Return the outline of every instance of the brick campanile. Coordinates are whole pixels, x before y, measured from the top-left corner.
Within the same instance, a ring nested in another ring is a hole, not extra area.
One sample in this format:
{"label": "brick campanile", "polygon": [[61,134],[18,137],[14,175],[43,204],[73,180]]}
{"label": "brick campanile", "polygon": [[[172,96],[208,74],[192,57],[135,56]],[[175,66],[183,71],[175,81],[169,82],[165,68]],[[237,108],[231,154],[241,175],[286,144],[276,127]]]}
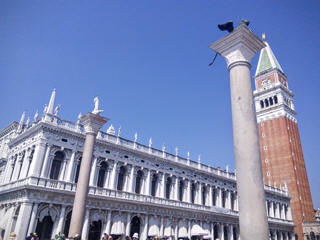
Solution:
{"label": "brick campanile", "polygon": [[256,111],[260,141],[260,148],[264,180],[265,184],[277,187],[287,187],[292,199],[291,200],[292,217],[295,225],[295,234],[297,234],[299,240],[304,239],[302,226],[303,222],[314,222],[315,220],[313,205],[309,185],[300,139],[296,116],[297,114],[294,108],[293,99],[293,93],[289,90],[286,76],[263,35],[265,46],[261,51],[257,68],[255,75],[255,83],[256,89],[254,92]]}

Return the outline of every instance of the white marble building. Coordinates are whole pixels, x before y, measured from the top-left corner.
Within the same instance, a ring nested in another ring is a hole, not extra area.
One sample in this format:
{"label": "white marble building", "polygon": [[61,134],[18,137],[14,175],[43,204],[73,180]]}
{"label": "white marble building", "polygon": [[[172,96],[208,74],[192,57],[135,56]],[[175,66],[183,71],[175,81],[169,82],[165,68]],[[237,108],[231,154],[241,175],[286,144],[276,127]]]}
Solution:
{"label": "white marble building", "polygon": [[[134,142],[120,137],[120,128],[117,134],[111,124],[107,132],[99,132],[95,146],[93,164],[91,169],[89,193],[82,237],[89,240],[99,239],[102,233],[126,236],[138,232],[142,240],[152,236],[169,237],[175,239],[196,238],[230,240],[239,239],[237,192],[236,185],[236,175],[226,170],[211,167],[191,160],[180,157],[176,148],[176,154],[167,153],[164,145],[162,150],[153,149],[151,138],[148,146],[138,143],[136,134]],[[54,110],[55,89],[49,103],[40,119],[35,115],[32,124],[29,119],[25,123],[23,114],[19,123],[14,122],[0,131],[0,236],[6,240],[11,232],[17,233],[17,239],[22,240],[28,233],[36,231],[42,239],[50,239],[58,232],[68,233],[74,196],[76,187],[85,135],[79,121],[75,123],[58,117],[59,106]],[[281,189],[265,186],[267,211],[269,216],[270,239],[283,240],[294,239],[289,196],[285,188]]]}

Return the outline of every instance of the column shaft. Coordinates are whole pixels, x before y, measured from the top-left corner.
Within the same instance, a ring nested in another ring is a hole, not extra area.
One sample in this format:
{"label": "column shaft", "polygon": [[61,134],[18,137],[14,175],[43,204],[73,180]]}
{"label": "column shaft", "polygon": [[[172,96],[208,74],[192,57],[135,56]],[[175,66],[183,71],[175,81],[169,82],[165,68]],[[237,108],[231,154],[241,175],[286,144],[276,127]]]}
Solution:
{"label": "column shaft", "polygon": [[18,240],[24,240],[27,234],[28,226],[28,222],[30,218],[30,216],[32,212],[32,204],[30,203],[22,203],[20,207],[19,214],[17,219],[15,228],[14,232],[18,235]]}
{"label": "column shaft", "polygon": [[91,164],[93,153],[93,149],[96,135],[92,133],[87,133],[85,142],[84,147],[80,169],[79,177],[77,186],[77,190],[75,196],[70,227],[69,236],[73,236],[77,234],[81,234],[86,206],[86,201],[88,190],[90,172],[91,168]]}
{"label": "column shaft", "polygon": [[67,182],[71,182],[72,173],[74,168],[74,163],[75,159],[76,151],[73,151],[70,159],[68,167],[66,176],[66,180]]}
{"label": "column shaft", "polygon": [[45,152],[46,146],[44,142],[40,142],[36,147],[35,149],[35,153],[33,158],[31,162],[30,169],[28,175],[29,176],[39,177],[40,176],[40,172],[43,164],[43,160]]}
{"label": "column shaft", "polygon": [[38,208],[38,203],[34,203],[32,210],[30,221],[28,229],[27,234],[31,233],[35,231],[35,227],[37,214]]}
{"label": "column shaft", "polygon": [[237,173],[237,184],[238,192],[241,197],[239,201],[240,212],[239,216],[241,240],[258,239],[268,239],[268,225],[265,204],[265,195],[263,181],[261,159],[260,160],[259,140],[254,106],[253,101],[249,63],[243,65],[239,64],[230,68],[230,79],[232,114],[234,145],[234,151]]}
{"label": "column shaft", "polygon": [[66,208],[63,204],[61,207],[60,217],[59,215],[59,217],[57,229],[56,233],[59,234],[57,233],[62,233],[63,229],[62,230],[65,216],[65,212]]}
{"label": "column shaft", "polygon": [[89,185],[92,186],[96,186],[95,177],[96,170],[97,166],[97,157],[94,157],[94,159],[92,167],[90,172],[90,176]]}
{"label": "column shaft", "polygon": [[43,165],[41,171],[41,178],[46,178],[50,177],[47,175],[50,174],[46,172],[48,172],[48,167],[50,167],[49,164],[49,156],[51,148],[51,147],[52,146],[48,145],[46,150],[44,159],[43,161]]}
{"label": "column shaft", "polygon": [[[84,239],[88,239],[89,227],[89,221],[90,209],[86,209],[85,219],[84,220],[83,224],[83,228],[80,229],[81,235],[81,239],[86,240]],[[71,229],[72,224],[71,226],[70,224],[70,229]],[[69,231],[69,236],[70,234],[70,230]]]}
{"label": "column shaft", "polygon": [[131,218],[131,213],[128,212],[127,215],[126,230],[126,236],[129,236],[130,234],[130,226],[131,220],[130,222]]}

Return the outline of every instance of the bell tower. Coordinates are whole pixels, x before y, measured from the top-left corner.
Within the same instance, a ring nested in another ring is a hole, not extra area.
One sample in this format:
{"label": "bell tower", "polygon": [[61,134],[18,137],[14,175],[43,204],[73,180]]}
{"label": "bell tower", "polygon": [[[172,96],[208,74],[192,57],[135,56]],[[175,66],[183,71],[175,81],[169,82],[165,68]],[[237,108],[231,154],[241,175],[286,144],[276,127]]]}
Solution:
{"label": "bell tower", "polygon": [[291,198],[291,203],[292,215],[295,226],[295,232],[299,240],[304,239],[303,234],[303,223],[315,221],[314,211],[304,159],[300,139],[297,121],[297,114],[294,107],[293,93],[288,86],[287,77],[277,60],[263,34],[263,39],[266,47],[261,50],[257,68],[254,76],[256,89],[254,94],[257,120],[258,124],[260,143],[260,148],[264,180],[265,184],[277,187],[278,188],[287,187]]}

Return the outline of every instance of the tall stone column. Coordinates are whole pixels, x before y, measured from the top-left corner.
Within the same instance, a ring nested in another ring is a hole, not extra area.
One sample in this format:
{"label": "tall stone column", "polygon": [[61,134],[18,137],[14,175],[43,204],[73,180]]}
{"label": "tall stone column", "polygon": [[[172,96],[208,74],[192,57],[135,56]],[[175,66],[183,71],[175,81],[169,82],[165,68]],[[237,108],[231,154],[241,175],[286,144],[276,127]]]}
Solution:
{"label": "tall stone column", "polygon": [[149,169],[147,169],[146,185],[145,186],[145,195],[151,195],[151,183],[150,185],[151,177],[151,170]]}
{"label": "tall stone column", "polygon": [[43,160],[46,148],[46,142],[45,144],[46,139],[41,139],[39,143],[36,146],[34,156],[32,160],[30,165],[30,169],[28,175],[29,176],[39,177],[40,175],[41,169],[43,164]]}
{"label": "tall stone column", "polygon": [[95,182],[96,184],[95,180],[95,176],[97,165],[97,157],[95,157],[93,163],[90,174],[90,178],[89,183],[90,186],[94,186],[96,185]]}
{"label": "tall stone column", "polygon": [[107,221],[105,231],[105,233],[109,235],[110,234],[111,222],[111,210],[108,210],[107,217]]}
{"label": "tall stone column", "polygon": [[86,209],[86,212],[83,226],[81,234],[80,233],[81,238],[85,240],[86,239],[88,239],[89,229],[89,225],[90,209]]}
{"label": "tall stone column", "polygon": [[131,213],[128,212],[127,215],[126,230],[125,229],[126,233],[126,236],[129,236],[130,234],[130,228],[131,220],[130,222],[131,218]]}
{"label": "tall stone column", "polygon": [[65,217],[65,213],[66,207],[67,206],[63,205],[61,207],[60,215],[58,220],[58,224],[56,232],[58,235],[58,233],[62,233],[63,229],[63,225]]}
{"label": "tall stone column", "polygon": [[230,79],[232,114],[234,151],[237,173],[237,186],[239,197],[239,218],[241,239],[246,240],[259,239],[264,240],[268,240],[268,228],[267,215],[265,205],[265,196],[262,172],[262,165],[260,157],[259,141],[255,110],[254,106],[250,74],[251,60],[257,51],[265,47],[263,42],[247,28],[246,24],[241,23],[234,31],[223,38],[217,41],[210,46],[213,50],[220,54],[226,61],[230,72]]}
{"label": "tall stone column", "polygon": [[81,234],[83,225],[84,218],[86,207],[86,200],[88,193],[88,188],[91,168],[92,162],[93,153],[96,136],[101,127],[109,120],[96,114],[88,113],[82,117],[80,121],[84,126],[86,137],[82,157],[80,168],[79,177],[74,202],[72,213],[70,228],[69,232],[69,236],[72,237],[77,234]]}
{"label": "tall stone column", "polygon": [[28,228],[28,224],[25,219],[29,219],[32,212],[32,203],[24,202],[23,202],[20,207],[19,214],[16,223],[14,232],[17,234],[17,239],[20,240],[26,239],[25,238],[28,233],[27,232]]}

